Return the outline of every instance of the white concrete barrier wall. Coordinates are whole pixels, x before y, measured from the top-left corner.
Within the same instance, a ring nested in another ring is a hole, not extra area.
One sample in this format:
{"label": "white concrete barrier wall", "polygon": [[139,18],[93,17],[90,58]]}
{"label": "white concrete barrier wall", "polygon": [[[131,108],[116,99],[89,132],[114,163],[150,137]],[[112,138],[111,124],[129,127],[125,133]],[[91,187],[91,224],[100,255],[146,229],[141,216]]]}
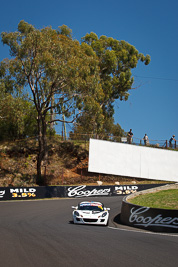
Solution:
{"label": "white concrete barrier wall", "polygon": [[149,179],[153,180],[178,181],[178,152],[169,150],[147,147],[106,141],[90,139],[89,154],[89,166],[88,171],[92,172],[125,176]]}

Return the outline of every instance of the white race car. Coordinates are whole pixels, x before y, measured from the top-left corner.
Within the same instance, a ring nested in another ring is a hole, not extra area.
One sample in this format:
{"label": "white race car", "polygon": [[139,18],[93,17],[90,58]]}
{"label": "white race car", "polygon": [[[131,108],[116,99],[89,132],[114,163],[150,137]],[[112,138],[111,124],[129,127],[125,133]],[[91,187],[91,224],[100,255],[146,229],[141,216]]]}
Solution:
{"label": "white race car", "polygon": [[89,201],[86,201],[79,203],[77,207],[73,206],[72,207],[74,210],[72,214],[73,216],[73,220],[74,224],[91,224],[104,225],[108,225],[109,215],[108,209],[109,210],[111,209],[109,208],[105,208],[103,204],[100,202]]}

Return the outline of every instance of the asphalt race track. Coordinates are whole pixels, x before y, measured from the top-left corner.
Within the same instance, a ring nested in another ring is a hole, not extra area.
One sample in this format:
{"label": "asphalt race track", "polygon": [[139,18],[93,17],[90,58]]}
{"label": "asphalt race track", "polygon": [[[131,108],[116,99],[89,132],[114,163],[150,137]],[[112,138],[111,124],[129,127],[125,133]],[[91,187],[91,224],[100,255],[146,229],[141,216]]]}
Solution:
{"label": "asphalt race track", "polygon": [[38,201],[32,201],[0,202],[0,267],[20,267],[24,266],[29,267],[59,267],[73,266],[82,267],[114,266],[131,267],[145,267],[150,266],[171,267],[178,266],[178,235],[174,234],[158,234],[145,232],[127,228],[115,228],[115,224],[112,220],[120,211],[122,197],[100,197],[93,200],[102,201],[106,206],[111,208],[109,226],[107,227],[84,225],[75,225],[71,223],[71,219],[72,205],[77,205],[79,201],[87,199],[62,199]]}

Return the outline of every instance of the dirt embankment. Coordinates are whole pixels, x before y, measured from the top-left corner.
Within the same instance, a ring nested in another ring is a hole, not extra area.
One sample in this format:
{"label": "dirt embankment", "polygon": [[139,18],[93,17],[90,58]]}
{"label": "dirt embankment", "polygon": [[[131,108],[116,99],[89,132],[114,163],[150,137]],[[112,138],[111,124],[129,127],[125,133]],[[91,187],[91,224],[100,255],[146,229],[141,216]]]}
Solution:
{"label": "dirt embankment", "polygon": [[[118,176],[97,174],[88,172],[88,150],[86,144],[74,144],[74,142],[65,142],[50,140],[48,149],[49,153],[48,162],[46,166],[42,166],[42,172],[44,176],[45,185],[65,185],[88,184],[97,184],[97,181],[101,181],[105,184],[111,184],[118,183],[122,184],[149,183],[155,183],[155,181],[151,181],[139,179],[126,178]],[[37,146],[37,140],[26,140],[19,142],[11,142],[0,144],[0,186],[36,186],[36,157],[38,149]]]}

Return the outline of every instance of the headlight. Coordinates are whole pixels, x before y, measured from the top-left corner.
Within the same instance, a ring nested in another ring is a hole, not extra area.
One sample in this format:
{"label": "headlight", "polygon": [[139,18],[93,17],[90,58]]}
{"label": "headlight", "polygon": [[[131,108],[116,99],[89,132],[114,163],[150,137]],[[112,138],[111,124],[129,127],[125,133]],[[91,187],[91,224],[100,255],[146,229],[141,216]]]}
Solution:
{"label": "headlight", "polygon": [[80,216],[80,214],[76,211],[74,211],[74,215],[76,216]]}
{"label": "headlight", "polygon": [[104,212],[102,215],[102,217],[105,217],[107,214],[107,212]]}

